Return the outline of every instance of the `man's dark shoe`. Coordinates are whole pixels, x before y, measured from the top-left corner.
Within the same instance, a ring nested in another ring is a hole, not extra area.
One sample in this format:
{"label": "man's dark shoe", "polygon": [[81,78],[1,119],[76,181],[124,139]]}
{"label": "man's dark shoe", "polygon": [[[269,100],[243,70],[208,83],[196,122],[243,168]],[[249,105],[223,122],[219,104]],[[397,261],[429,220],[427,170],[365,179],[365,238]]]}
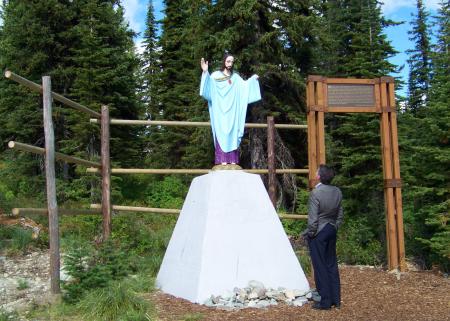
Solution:
{"label": "man's dark shoe", "polygon": [[312,307],[313,309],[322,310],[329,310],[332,308],[330,307],[325,307],[320,305],[320,303],[316,302],[318,303],[314,303]]}
{"label": "man's dark shoe", "polygon": [[332,304],[332,307],[333,305],[336,309],[340,309],[341,307],[341,305],[339,304]]}

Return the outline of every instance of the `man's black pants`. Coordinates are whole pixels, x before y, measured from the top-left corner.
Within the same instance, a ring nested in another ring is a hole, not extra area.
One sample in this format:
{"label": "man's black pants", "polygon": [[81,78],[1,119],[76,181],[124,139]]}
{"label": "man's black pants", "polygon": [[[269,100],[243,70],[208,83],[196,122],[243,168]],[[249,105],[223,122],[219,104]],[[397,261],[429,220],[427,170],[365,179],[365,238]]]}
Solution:
{"label": "man's black pants", "polygon": [[309,243],[310,253],[314,270],[314,276],[317,289],[321,297],[320,305],[323,307],[329,307],[332,305],[340,305],[340,281],[336,253],[336,238],[337,232],[335,227],[328,223],[315,237],[309,239]]}

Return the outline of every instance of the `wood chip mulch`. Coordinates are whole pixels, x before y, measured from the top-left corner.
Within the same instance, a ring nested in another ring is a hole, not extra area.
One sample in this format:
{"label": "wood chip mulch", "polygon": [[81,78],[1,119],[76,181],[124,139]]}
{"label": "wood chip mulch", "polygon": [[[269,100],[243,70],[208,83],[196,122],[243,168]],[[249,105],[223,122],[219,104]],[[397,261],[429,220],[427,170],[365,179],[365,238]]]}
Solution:
{"label": "wood chip mulch", "polygon": [[[340,266],[342,299],[341,310],[333,309],[325,311],[313,310],[311,302],[301,307],[293,307],[282,304],[264,309],[250,308],[232,311],[226,311],[215,308],[210,308],[168,295],[158,291],[152,294],[150,299],[155,303],[158,316],[157,320],[164,321],[192,320],[215,321],[255,320],[259,321],[324,320],[328,321],[337,320],[378,320],[383,321],[396,320],[429,320],[438,321],[450,320],[450,279],[436,273],[427,271],[399,273],[390,273],[381,269],[366,267]],[[311,279],[310,286],[315,287]]]}

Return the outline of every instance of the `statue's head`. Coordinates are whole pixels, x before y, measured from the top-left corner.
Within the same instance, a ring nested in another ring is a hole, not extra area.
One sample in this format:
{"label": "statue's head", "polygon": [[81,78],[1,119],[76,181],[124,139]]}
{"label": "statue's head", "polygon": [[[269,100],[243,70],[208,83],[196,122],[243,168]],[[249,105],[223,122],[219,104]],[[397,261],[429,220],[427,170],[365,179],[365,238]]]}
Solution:
{"label": "statue's head", "polygon": [[221,69],[222,71],[226,69],[231,73],[233,72],[234,59],[233,55],[227,52],[225,52],[222,62],[222,66]]}

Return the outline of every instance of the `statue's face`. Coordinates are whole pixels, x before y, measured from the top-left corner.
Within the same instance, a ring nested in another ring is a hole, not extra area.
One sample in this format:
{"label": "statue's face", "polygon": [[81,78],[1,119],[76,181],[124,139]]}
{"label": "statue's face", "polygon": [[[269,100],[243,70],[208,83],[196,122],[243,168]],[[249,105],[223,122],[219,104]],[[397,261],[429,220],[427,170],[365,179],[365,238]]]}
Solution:
{"label": "statue's face", "polygon": [[225,65],[226,69],[231,70],[232,70],[234,62],[234,57],[232,56],[228,56],[225,61]]}

